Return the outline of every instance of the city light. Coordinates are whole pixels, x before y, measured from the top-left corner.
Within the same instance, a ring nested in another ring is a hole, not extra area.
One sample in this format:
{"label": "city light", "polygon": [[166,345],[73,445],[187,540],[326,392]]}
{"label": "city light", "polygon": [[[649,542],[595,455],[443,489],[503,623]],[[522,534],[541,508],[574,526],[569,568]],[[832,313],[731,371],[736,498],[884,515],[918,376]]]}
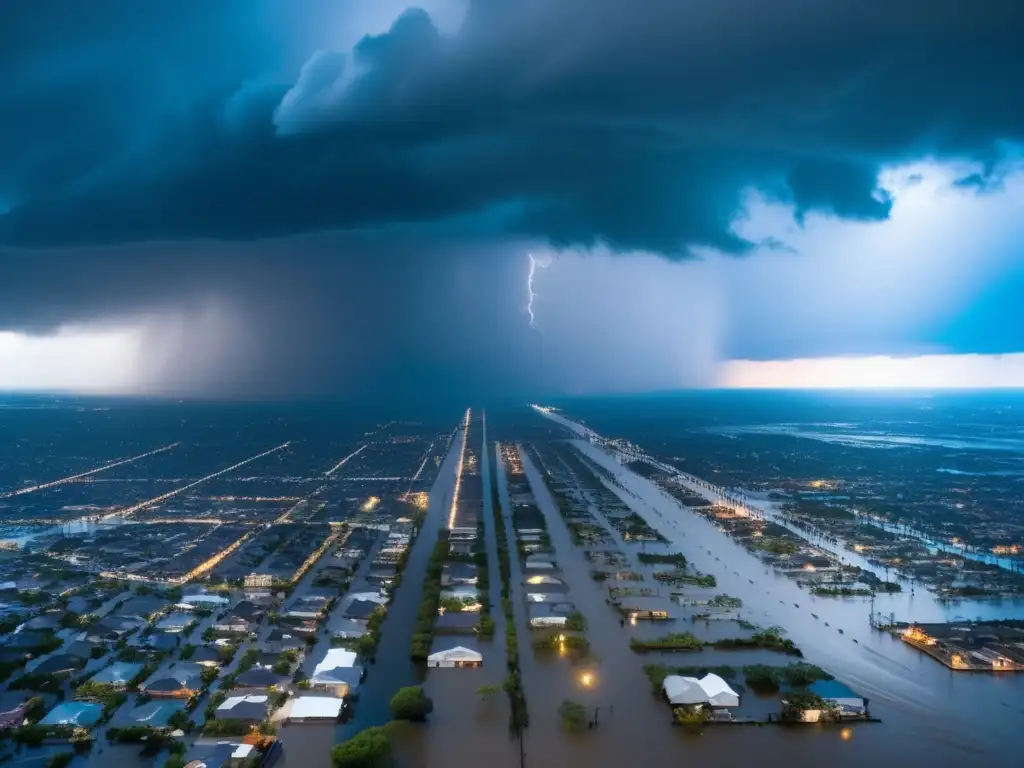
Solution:
{"label": "city light", "polygon": [[106,464],[100,467],[82,473],[52,481],[0,494],[0,499],[13,497],[33,492],[49,489],[64,484],[72,483],[82,479],[114,468],[129,464],[154,455],[171,450],[179,445],[179,443],[174,443],[130,458]]}
{"label": "city light", "polygon": [[329,477],[333,475],[340,469],[350,460],[358,455],[367,448],[369,444],[364,444],[356,450],[351,453],[340,460],[338,463],[325,473],[325,477]]}
{"label": "city light", "polygon": [[456,474],[455,485],[453,491],[448,526],[449,530],[454,527],[457,511],[457,507],[459,496],[468,435],[468,428],[470,420],[471,409],[467,409],[465,415],[462,426],[462,443],[460,450]]}
{"label": "city light", "polygon": [[581,685],[586,688],[592,687],[595,681],[594,675],[589,672],[585,672],[580,675],[579,681]]}
{"label": "city light", "polygon": [[169,492],[135,505],[103,516],[103,520],[119,517],[125,517],[160,503],[218,477],[240,468],[250,463],[290,447],[291,442],[289,441],[262,453],[256,455]]}

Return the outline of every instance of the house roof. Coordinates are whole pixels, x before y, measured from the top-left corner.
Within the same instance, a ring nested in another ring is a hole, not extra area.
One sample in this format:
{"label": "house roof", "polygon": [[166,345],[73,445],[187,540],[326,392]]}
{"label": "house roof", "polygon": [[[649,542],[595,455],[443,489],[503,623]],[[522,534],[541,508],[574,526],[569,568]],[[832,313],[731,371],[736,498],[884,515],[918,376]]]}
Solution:
{"label": "house roof", "polygon": [[184,709],[185,701],[164,699],[162,700],[152,700],[121,715],[119,710],[118,722],[130,723],[142,726],[157,727],[164,727],[174,712]]}
{"label": "house roof", "polygon": [[438,616],[434,626],[435,630],[452,629],[466,629],[474,627],[479,619],[479,614],[475,612],[461,611],[447,611],[443,614]]}
{"label": "house roof", "polygon": [[101,705],[89,702],[77,701],[66,701],[59,704],[40,721],[40,725],[67,725],[88,727],[95,724],[102,717],[103,709]]}
{"label": "house roof", "polygon": [[573,613],[573,608],[563,603],[531,602],[526,605],[530,618],[555,617],[562,617],[566,618]]}
{"label": "house roof", "polygon": [[162,632],[156,632],[146,638],[145,645],[156,650],[170,650],[178,646],[178,642],[179,638]]}
{"label": "house roof", "polygon": [[242,600],[233,608],[227,618],[236,617],[251,622],[258,620],[266,611],[254,602],[247,600]]}
{"label": "house roof", "polygon": [[343,699],[329,697],[302,696],[293,701],[290,713],[290,718],[299,719],[309,718],[326,719],[333,719],[339,716],[343,703]]}
{"label": "house roof", "polygon": [[182,597],[182,603],[197,605],[203,604],[212,605],[224,605],[230,601],[226,598],[218,595],[204,594],[193,594]]}
{"label": "house roof", "polygon": [[32,630],[59,629],[61,626],[61,613],[46,613],[26,621],[22,626],[25,629]]}
{"label": "house roof", "polygon": [[162,610],[169,602],[160,598],[145,596],[136,596],[126,601],[121,607],[120,612],[125,615],[130,616],[135,615],[145,617]]}
{"label": "house roof", "polygon": [[176,690],[187,687],[195,688],[201,676],[202,666],[186,661],[177,663],[161,672],[159,676],[144,685],[145,690],[165,691]]}
{"label": "house roof", "polygon": [[37,647],[48,641],[53,633],[33,630],[25,630],[16,633],[7,638],[4,644],[7,648],[24,649],[32,649]]}
{"label": "house roof", "polygon": [[261,668],[255,667],[239,675],[236,680],[236,684],[243,687],[250,687],[263,688],[280,685],[289,678],[278,675],[269,670]]}
{"label": "house roof", "polygon": [[220,663],[221,657],[215,648],[208,646],[202,645],[196,647],[190,659],[188,660],[198,663],[215,661]]}
{"label": "house roof", "polygon": [[101,647],[97,645],[84,640],[79,640],[68,645],[65,650],[67,654],[83,659],[89,659],[94,648]]}
{"label": "house roof", "polygon": [[91,677],[90,680],[97,683],[126,684],[142,670],[143,664],[116,661],[114,664],[101,670]]}
{"label": "house roof", "polygon": [[707,694],[710,702],[713,706],[730,706],[734,707],[739,705],[739,695],[728,684],[724,679],[714,673],[709,673],[699,680],[699,684]]}
{"label": "house roof", "polygon": [[460,646],[455,647],[447,650],[439,651],[428,656],[428,661],[482,661],[482,654],[474,650]]}
{"label": "house roof", "polygon": [[471,579],[478,577],[478,570],[476,565],[468,563],[445,563],[442,570],[443,575],[453,579]]}
{"label": "house roof", "polygon": [[346,684],[351,691],[358,687],[362,677],[362,668],[357,666],[350,667],[338,667],[322,670],[314,675],[310,680],[311,683],[328,685],[335,684]]}
{"label": "house roof", "polygon": [[136,629],[145,622],[135,616],[121,615],[108,615],[95,624],[90,629],[90,633],[96,633],[101,634],[107,631],[126,632]]}
{"label": "house roof", "polygon": [[321,662],[317,664],[314,670],[313,677],[315,677],[323,672],[336,668],[350,668],[356,665],[358,654],[352,651],[342,648],[330,648]]}
{"label": "house roof", "polygon": [[83,666],[83,661],[80,657],[74,656],[64,653],[57,653],[51,655],[32,668],[32,672],[36,674],[54,674],[71,671],[79,669]]}
{"label": "house roof", "polygon": [[667,676],[663,683],[663,689],[671,704],[689,705],[694,704],[709,704],[713,706],[734,707],[739,705],[739,695],[720,676],[710,673],[699,679],[675,675]]}
{"label": "house roof", "polygon": [[217,718],[261,721],[266,718],[268,710],[268,697],[264,695],[245,695],[228,697],[216,710]]}
{"label": "house roof", "polygon": [[267,639],[268,644],[272,643],[283,649],[302,648],[307,644],[301,638],[276,628],[270,633]]}
{"label": "house roof", "polygon": [[662,688],[670,703],[674,705],[687,705],[708,703],[708,696],[696,678],[673,675],[669,675],[663,681]]}
{"label": "house roof", "polygon": [[367,600],[358,599],[353,601],[345,610],[344,615],[350,618],[363,618],[368,619],[379,607],[378,603]]}

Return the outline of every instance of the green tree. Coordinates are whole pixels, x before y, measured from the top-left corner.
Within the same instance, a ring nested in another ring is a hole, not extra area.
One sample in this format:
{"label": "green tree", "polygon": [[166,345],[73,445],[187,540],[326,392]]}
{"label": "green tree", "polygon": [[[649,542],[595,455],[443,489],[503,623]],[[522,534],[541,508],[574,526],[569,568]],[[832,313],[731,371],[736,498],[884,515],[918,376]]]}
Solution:
{"label": "green tree", "polygon": [[408,686],[399,689],[390,702],[389,706],[393,719],[400,720],[423,721],[433,710],[433,703],[420,686]]}
{"label": "green tree", "polygon": [[477,692],[484,700],[488,699],[499,693],[501,690],[500,686],[492,684],[485,684],[478,687]]}
{"label": "green tree", "polygon": [[217,678],[219,673],[217,667],[204,667],[201,673],[201,677],[202,683],[206,686],[208,686],[214,682]]}
{"label": "green tree", "polygon": [[391,752],[391,747],[385,730],[381,727],[373,727],[360,732],[350,739],[334,747],[332,754],[332,763],[334,768],[382,768],[388,764]]}
{"label": "green tree", "polygon": [[586,726],[588,722],[587,712],[582,704],[567,699],[562,702],[558,709],[558,713],[560,717],[563,729],[568,730],[579,730]]}

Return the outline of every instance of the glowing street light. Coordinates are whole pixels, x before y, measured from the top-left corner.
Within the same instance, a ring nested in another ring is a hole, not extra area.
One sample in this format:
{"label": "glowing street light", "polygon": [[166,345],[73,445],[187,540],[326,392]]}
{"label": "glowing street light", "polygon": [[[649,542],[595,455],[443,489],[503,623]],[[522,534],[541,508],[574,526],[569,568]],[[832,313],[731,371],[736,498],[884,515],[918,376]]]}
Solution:
{"label": "glowing street light", "polygon": [[588,672],[583,672],[580,677],[580,682],[583,687],[588,688],[592,687],[595,681],[593,673]]}

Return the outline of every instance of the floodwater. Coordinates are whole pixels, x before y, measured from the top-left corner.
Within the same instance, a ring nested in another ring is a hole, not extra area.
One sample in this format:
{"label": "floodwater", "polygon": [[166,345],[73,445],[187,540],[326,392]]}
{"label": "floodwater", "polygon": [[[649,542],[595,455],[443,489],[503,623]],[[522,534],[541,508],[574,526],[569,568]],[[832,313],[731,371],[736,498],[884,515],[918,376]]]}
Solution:
{"label": "floodwater", "polygon": [[436,651],[461,645],[473,648],[484,655],[484,665],[476,669],[430,669],[425,671],[424,689],[435,705],[427,724],[402,723],[392,726],[392,740],[398,763],[403,768],[433,768],[437,766],[487,766],[491,768],[512,768],[518,762],[518,744],[509,730],[509,698],[503,691],[484,699],[476,691],[484,684],[500,686],[506,674],[505,629],[500,597],[501,586],[490,494],[491,468],[485,425],[475,414],[471,422],[467,450],[471,447],[480,458],[486,550],[488,556],[492,615],[497,625],[493,639],[487,640],[457,635],[435,635],[432,649]]}
{"label": "floodwater", "polygon": [[[337,741],[343,740],[368,727],[382,725],[390,720],[389,701],[399,687],[420,684],[423,678],[423,669],[410,659],[412,633],[421,599],[427,564],[441,528],[447,518],[462,441],[460,436],[455,439],[442,465],[430,494],[427,514],[412,547],[401,584],[383,622],[381,640],[376,653],[376,663],[369,666],[365,683],[361,686],[353,717],[344,724],[337,727]],[[314,758],[307,765],[318,765]]]}
{"label": "floodwater", "polygon": [[[1024,676],[956,673],[869,624],[869,601],[862,599],[814,598],[786,577],[766,570],[763,564],[702,517],[682,508],[648,481],[625,469],[606,453],[586,442],[575,441],[577,448],[614,473],[630,492],[620,495],[626,503],[670,540],[669,549],[682,551],[697,569],[717,576],[718,590],[741,598],[761,625],[780,624],[804,651],[808,661],[822,666],[870,701],[870,710],[885,722],[853,726],[849,740],[841,740],[839,729],[724,726],[706,729],[702,737],[687,736],[669,726],[667,712],[652,718],[648,725],[639,724],[604,744],[595,754],[630,760],[632,745],[641,744],[651,765],[680,759],[684,747],[688,756],[728,765],[748,764],[755,754],[759,763],[800,765],[826,761],[834,765],[862,765],[872,760],[883,766],[909,761],[913,764],[957,765],[1016,760],[1015,735],[1024,724]],[[1012,605],[977,601],[948,605],[939,602],[922,589],[914,595],[905,594],[876,599],[876,610],[897,612],[897,619],[940,621],[966,616],[1005,617]],[[679,664],[722,664],[721,653],[688,654]],[[604,652],[602,665],[616,670],[625,653]],[[601,743],[621,722],[617,715],[599,735]],[[629,712],[646,709],[646,701],[629,698]],[[605,629],[589,633],[599,643]],[[588,732],[582,739],[586,743],[596,734]],[[594,618],[585,610],[595,630]]]}

